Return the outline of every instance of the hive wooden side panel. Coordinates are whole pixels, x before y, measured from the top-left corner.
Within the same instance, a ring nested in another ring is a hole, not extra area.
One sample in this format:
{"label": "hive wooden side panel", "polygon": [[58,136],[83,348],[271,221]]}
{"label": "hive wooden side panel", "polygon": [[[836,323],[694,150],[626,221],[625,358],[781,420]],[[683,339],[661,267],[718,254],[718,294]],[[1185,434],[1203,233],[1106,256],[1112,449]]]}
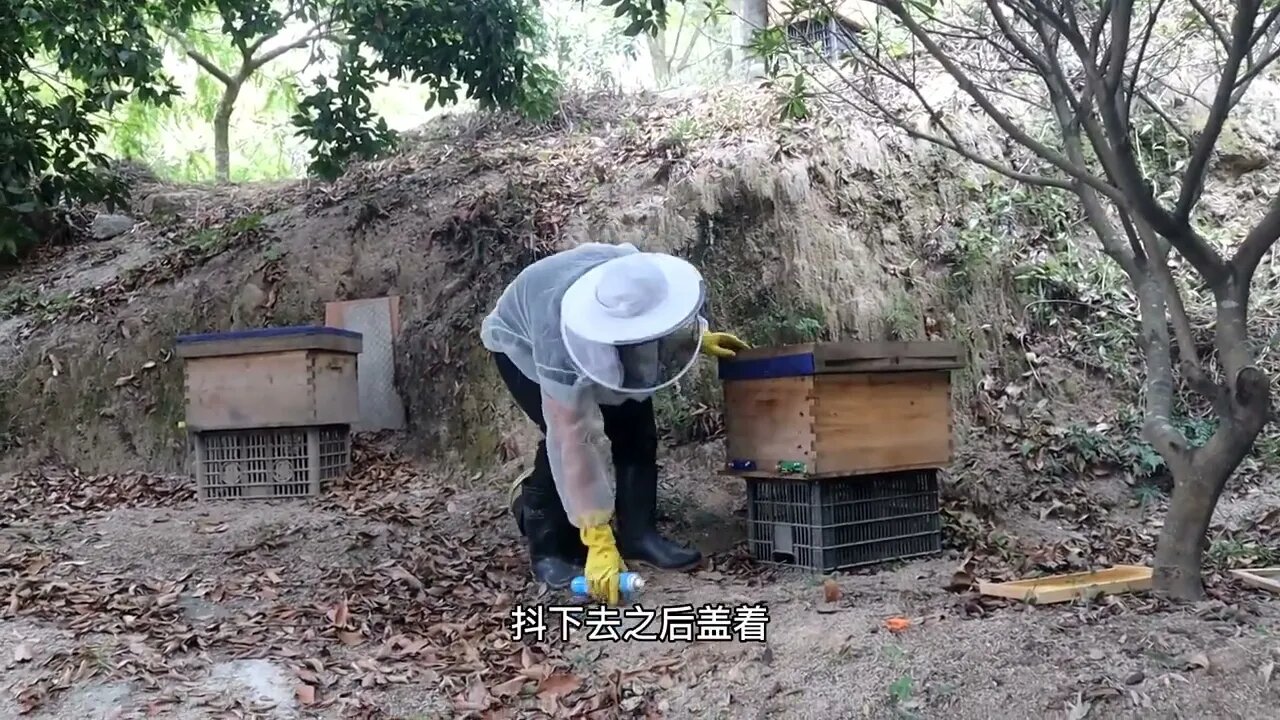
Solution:
{"label": "hive wooden side panel", "polygon": [[293,425],[312,417],[311,388],[313,382],[308,352],[304,350],[283,352],[191,358],[186,361],[187,424],[193,430],[206,430]]}
{"label": "hive wooden side panel", "polygon": [[730,460],[752,460],[760,471],[771,471],[782,461],[800,461],[811,467],[814,459],[813,410],[814,377],[802,376],[726,382],[723,388],[725,408],[732,409],[725,414],[726,436],[726,452]]}
{"label": "hive wooden side panel", "polygon": [[311,425],[350,424],[357,419],[359,405],[356,356],[340,352],[298,351],[191,358],[186,361],[187,426],[194,431]]}
{"label": "hive wooden side panel", "polygon": [[923,371],[856,374],[823,374],[814,377],[814,453],[816,460],[811,471],[816,474],[838,473],[867,473],[949,466],[952,455],[952,438],[949,376],[946,372]]}
{"label": "hive wooden side panel", "polygon": [[311,395],[314,399],[312,411],[313,423],[317,425],[342,424],[352,424],[360,420],[360,411],[358,375],[358,357],[353,354],[313,351],[309,355]]}

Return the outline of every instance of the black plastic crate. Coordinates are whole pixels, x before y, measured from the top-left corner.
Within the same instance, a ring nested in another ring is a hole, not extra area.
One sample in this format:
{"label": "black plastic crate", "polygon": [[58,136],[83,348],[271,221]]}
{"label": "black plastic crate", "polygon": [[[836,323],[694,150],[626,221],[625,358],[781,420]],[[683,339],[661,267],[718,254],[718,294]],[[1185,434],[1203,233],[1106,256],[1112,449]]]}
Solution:
{"label": "black plastic crate", "polygon": [[759,561],[799,566],[822,572],[828,572],[935,554],[941,551],[941,521],[937,470],[917,470],[835,479],[805,479],[747,478],[749,542],[753,556]]}

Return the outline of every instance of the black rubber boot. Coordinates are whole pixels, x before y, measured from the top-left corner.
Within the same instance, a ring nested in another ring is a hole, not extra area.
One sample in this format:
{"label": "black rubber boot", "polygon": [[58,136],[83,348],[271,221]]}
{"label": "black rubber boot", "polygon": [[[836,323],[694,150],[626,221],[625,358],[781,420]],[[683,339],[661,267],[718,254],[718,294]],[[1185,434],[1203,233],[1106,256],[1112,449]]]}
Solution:
{"label": "black rubber boot", "polygon": [[518,526],[527,540],[532,571],[535,579],[557,589],[568,588],[574,577],[582,575],[585,558],[585,548],[579,563],[567,540],[571,539],[581,545],[576,530],[569,521],[549,473],[544,474],[534,471],[522,484],[522,491],[512,504],[512,510],[516,517]]}
{"label": "black rubber boot", "polygon": [[[582,543],[577,529],[567,522],[561,529],[561,536],[559,544],[563,556],[576,565],[585,565],[587,554],[587,549]],[[518,529],[522,537],[527,537],[525,529],[523,495],[523,481],[516,492],[511,493],[510,511],[516,521]]]}
{"label": "black rubber boot", "polygon": [[656,528],[657,506],[657,466],[629,466],[617,466],[617,481],[615,511],[617,526],[616,540],[619,551],[625,562],[638,562],[662,569],[689,569],[701,563],[702,555],[698,550],[674,542],[662,536]]}

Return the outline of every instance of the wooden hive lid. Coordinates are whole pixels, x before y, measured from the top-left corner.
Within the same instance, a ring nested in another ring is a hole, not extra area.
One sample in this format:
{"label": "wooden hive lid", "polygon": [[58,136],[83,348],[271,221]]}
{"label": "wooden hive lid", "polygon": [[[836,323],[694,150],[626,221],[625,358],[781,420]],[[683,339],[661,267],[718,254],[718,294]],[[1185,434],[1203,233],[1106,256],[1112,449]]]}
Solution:
{"label": "wooden hive lid", "polygon": [[358,355],[362,350],[363,338],[361,333],[339,328],[319,326],[294,326],[255,329],[239,331],[204,333],[179,336],[176,342],[176,353],[184,359],[305,350],[319,350]]}
{"label": "wooden hive lid", "polygon": [[957,343],[950,341],[848,341],[850,342],[811,343],[753,348],[738,352],[735,358],[719,360],[719,379],[729,381],[803,376],[820,374],[952,370],[962,367]]}

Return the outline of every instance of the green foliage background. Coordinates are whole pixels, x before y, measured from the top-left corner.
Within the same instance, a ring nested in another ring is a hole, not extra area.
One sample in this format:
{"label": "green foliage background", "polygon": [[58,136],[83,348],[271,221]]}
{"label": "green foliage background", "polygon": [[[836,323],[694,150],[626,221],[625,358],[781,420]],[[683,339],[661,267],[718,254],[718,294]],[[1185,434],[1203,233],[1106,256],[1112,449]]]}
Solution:
{"label": "green foliage background", "polygon": [[[265,49],[299,22],[326,29],[322,37],[249,74],[234,112],[232,181],[294,176],[303,171],[326,179],[338,175],[350,160],[373,158],[395,146],[397,133],[377,105],[399,100],[401,113],[415,106],[428,111],[466,101],[482,109],[516,109],[535,119],[552,117],[563,82],[545,58],[565,70],[564,33],[552,38],[537,0],[172,0],[69,2],[65,0],[4,0],[4,16],[17,19],[0,27],[0,258],[18,258],[39,240],[55,235],[67,209],[77,203],[104,202],[110,209],[124,200],[125,186],[109,171],[111,156],[139,161],[164,178],[190,181],[210,178],[213,160],[206,137],[224,89],[221,82],[186,59],[193,51],[232,72],[252,48]],[[624,37],[651,30],[664,22],[668,9],[665,0],[603,0],[590,10],[605,10]],[[617,45],[620,33],[615,26],[601,35]]]}

